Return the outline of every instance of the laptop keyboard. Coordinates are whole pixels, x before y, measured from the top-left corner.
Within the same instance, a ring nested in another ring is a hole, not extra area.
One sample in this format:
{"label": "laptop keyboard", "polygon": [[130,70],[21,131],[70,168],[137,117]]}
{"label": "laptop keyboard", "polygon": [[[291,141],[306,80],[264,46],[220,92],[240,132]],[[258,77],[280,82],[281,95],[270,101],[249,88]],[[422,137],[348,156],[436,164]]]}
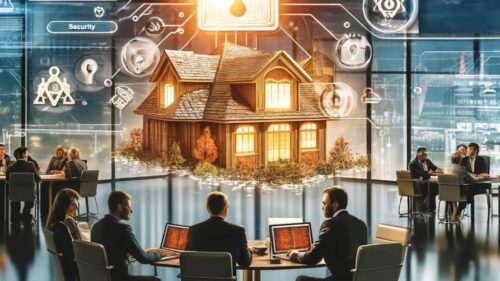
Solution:
{"label": "laptop keyboard", "polygon": [[172,250],[160,249],[153,249],[149,252],[154,252],[158,253],[162,256],[161,260],[171,259],[179,257],[181,255],[177,252],[171,251]]}

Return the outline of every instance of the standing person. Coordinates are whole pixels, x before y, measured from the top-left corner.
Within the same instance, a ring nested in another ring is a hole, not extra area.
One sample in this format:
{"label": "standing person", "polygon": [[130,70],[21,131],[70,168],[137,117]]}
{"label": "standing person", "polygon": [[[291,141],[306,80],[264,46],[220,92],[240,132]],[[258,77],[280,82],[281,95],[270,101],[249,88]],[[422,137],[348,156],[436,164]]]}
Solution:
{"label": "standing person", "polygon": [[67,186],[72,188],[79,192],[79,184],[81,176],[82,171],[87,170],[87,164],[80,159],[80,152],[78,148],[73,147],[68,150],[67,157],[68,160],[65,165],[64,170],[63,169],[67,183],[66,182]]}
{"label": "standing person", "polygon": [[131,206],[132,202],[132,198],[129,194],[119,191],[115,191],[110,194],[108,200],[109,214],[94,225],[91,232],[91,241],[102,244],[105,248],[110,266],[114,266],[111,270],[111,277],[112,281],[157,281],[162,279],[155,276],[135,276],[129,275],[128,269],[129,257],[131,255],[138,261],[143,264],[150,263],[160,260],[161,256],[161,252],[157,251],[152,251],[147,253],[141,248],[132,231],[132,228],[127,224],[121,223],[120,220],[129,220],[133,211]]}
{"label": "standing person", "polygon": [[[15,163],[8,167],[6,175],[7,182],[9,181],[9,177],[11,173],[33,173],[36,183],[39,183],[41,179],[39,174],[32,162],[28,162],[29,153],[27,147],[20,147],[15,150],[14,154],[17,160]],[[34,205],[34,201],[25,201],[23,209],[22,214],[20,212],[21,202],[17,201],[13,201],[11,204],[11,223],[17,223],[21,220],[24,222],[31,222],[32,218],[31,214],[31,210]]]}
{"label": "standing person", "polygon": [[13,163],[12,162],[9,156],[5,152],[5,145],[1,143],[0,144],[0,174],[5,174],[7,170],[8,166],[9,166]]}
{"label": "standing person", "polygon": [[354,267],[358,247],[367,244],[367,227],[365,223],[347,212],[348,195],[345,190],[336,186],[325,188],[322,203],[322,210],[326,219],[321,225],[319,237],[310,250],[304,253],[300,253],[295,250],[288,252],[291,261],[312,265],[324,259],[326,264],[332,275],[324,279],[306,276],[298,276],[296,281],[307,281],[320,280],[337,281],[352,280],[352,274],[350,270]]}
{"label": "standing person", "polygon": [[[427,158],[427,151],[425,147],[419,147],[416,152],[416,156],[409,164],[409,169],[411,173],[413,179],[428,181],[433,173],[438,173],[443,171],[431,162],[431,160]],[[436,207],[436,202],[435,198],[438,193],[438,187],[437,183],[423,182],[419,184],[420,191],[423,196],[419,197],[414,197],[415,203],[418,211],[423,212],[427,210],[432,213],[435,213]]]}
{"label": "standing person", "polygon": [[192,226],[189,229],[187,250],[194,251],[204,251],[227,252],[231,253],[234,270],[237,263],[241,267],[247,267],[251,264],[252,258],[251,252],[248,248],[244,227],[226,222],[229,204],[227,196],[223,193],[219,192],[211,192],[207,198],[206,205],[210,218],[205,221]]}
{"label": "standing person", "polygon": [[62,253],[64,258],[60,260],[65,280],[72,281],[76,281],[78,278],[77,264],[74,260],[74,254],[72,246],[72,240],[80,240],[81,236],[74,218],[77,213],[79,195],[73,189],[63,189],[58,192],[53,205],[51,209],[47,220],[46,227],[54,233],[54,240],[57,251]]}

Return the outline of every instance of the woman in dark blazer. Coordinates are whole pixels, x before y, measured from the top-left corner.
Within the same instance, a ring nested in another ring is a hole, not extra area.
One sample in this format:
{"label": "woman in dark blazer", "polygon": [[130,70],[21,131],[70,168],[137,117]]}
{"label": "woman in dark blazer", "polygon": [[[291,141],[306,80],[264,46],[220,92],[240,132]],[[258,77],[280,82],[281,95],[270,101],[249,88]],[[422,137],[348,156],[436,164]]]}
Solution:
{"label": "woman in dark blazer", "polygon": [[65,278],[65,280],[73,281],[78,280],[77,266],[74,260],[74,254],[72,246],[72,240],[80,240],[81,236],[74,218],[76,216],[79,196],[76,191],[67,188],[60,190],[57,194],[53,205],[50,211],[47,219],[46,228],[52,231],[54,234],[55,245],[58,252],[62,253],[64,258],[61,261]]}

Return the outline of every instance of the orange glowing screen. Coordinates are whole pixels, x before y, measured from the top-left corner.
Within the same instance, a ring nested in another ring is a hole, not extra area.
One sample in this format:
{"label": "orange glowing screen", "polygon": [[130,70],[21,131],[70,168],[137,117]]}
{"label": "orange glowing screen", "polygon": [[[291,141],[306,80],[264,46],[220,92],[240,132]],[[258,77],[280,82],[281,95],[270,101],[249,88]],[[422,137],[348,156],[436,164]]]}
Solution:
{"label": "orange glowing screen", "polygon": [[302,225],[298,226],[297,225],[293,226],[283,227],[277,227],[273,228],[274,248],[275,252],[285,252],[289,250],[308,250],[311,246],[311,233],[309,225]]}
{"label": "orange glowing screen", "polygon": [[187,246],[189,228],[187,227],[181,226],[167,225],[167,229],[163,239],[162,248],[165,248],[177,250],[185,250]]}

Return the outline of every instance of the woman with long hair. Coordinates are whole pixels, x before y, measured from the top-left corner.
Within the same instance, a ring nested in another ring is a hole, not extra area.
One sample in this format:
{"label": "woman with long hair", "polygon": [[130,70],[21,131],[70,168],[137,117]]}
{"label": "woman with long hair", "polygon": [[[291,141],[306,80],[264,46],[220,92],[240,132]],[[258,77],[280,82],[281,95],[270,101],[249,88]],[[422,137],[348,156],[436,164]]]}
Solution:
{"label": "woman with long hair", "polygon": [[72,189],[66,188],[59,191],[56,196],[55,200],[49,214],[46,224],[46,229],[52,229],[54,224],[58,222],[63,222],[67,227],[71,235],[73,240],[80,240],[81,236],[74,218],[77,214],[79,194]]}

